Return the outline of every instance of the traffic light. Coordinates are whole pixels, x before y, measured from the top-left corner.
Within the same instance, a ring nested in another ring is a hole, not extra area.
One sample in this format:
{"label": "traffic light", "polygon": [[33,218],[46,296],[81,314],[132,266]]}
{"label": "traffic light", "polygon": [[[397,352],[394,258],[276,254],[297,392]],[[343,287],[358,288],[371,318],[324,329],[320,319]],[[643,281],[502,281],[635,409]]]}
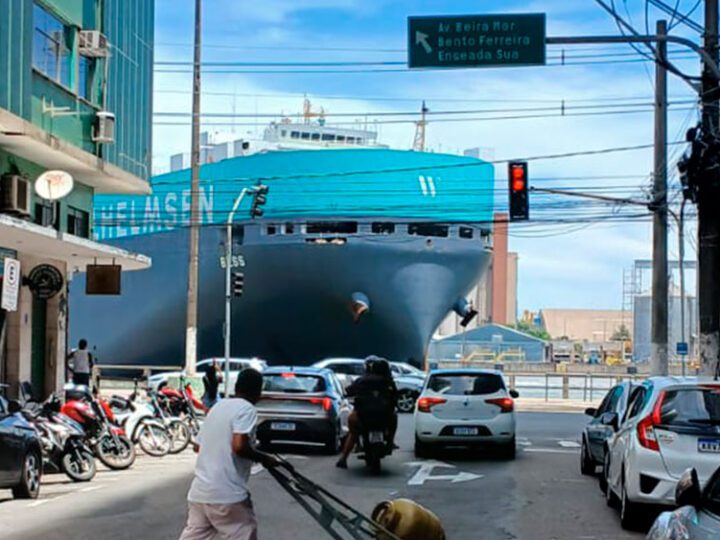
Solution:
{"label": "traffic light", "polygon": [[262,208],[267,202],[267,194],[269,190],[268,186],[260,184],[254,188],[253,193],[253,199],[250,211],[250,215],[252,219],[262,216],[264,212]]}
{"label": "traffic light", "polygon": [[509,199],[510,221],[520,221],[529,219],[529,204],[528,191],[527,162],[510,162],[508,167],[509,177]]}
{"label": "traffic light", "polygon": [[240,272],[234,272],[232,281],[233,285],[233,295],[240,298],[243,294],[244,286],[244,273]]}

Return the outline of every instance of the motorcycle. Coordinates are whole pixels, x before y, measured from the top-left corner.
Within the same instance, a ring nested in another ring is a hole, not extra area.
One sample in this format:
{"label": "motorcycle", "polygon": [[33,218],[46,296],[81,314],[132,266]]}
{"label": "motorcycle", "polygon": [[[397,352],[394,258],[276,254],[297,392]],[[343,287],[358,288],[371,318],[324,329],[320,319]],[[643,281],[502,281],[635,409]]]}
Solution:
{"label": "motorcycle", "polygon": [[381,459],[392,454],[392,445],[390,441],[388,424],[386,420],[382,417],[363,419],[359,440],[359,444],[361,452],[360,458],[365,460],[367,466],[375,475],[381,472]]}
{"label": "motorcycle", "polygon": [[76,482],[86,482],[92,480],[96,473],[96,465],[94,453],[84,443],[85,434],[81,426],[68,417],[60,413],[60,398],[56,395],[52,395],[38,407],[23,409],[22,414],[34,427],[40,438],[45,472],[64,473],[72,480]]}
{"label": "motorcycle", "polygon": [[118,424],[124,428],[127,435],[133,443],[139,444],[140,448],[147,454],[154,457],[161,457],[167,455],[173,446],[171,437],[165,424],[155,417],[155,412],[150,404],[134,401],[115,395],[110,398],[108,403]]}
{"label": "motorcycle", "polygon": [[179,417],[175,416],[170,416],[164,409],[156,392],[152,391],[151,389],[147,389],[147,395],[149,403],[155,417],[161,420],[165,426],[171,438],[171,445],[170,454],[176,454],[180,453],[186,449],[190,443],[193,437],[189,425]]}
{"label": "motorcycle", "polygon": [[103,400],[94,398],[87,387],[66,385],[66,400],[61,409],[62,413],[79,423],[85,431],[87,442],[101,462],[109,468],[115,470],[128,469],[134,462],[136,457],[134,445],[123,428],[116,425],[114,415],[108,404]]}
{"label": "motorcycle", "polygon": [[201,415],[207,414],[207,409],[203,403],[194,396],[191,384],[182,377],[180,379],[180,389],[170,388],[166,383],[159,386],[157,394],[160,405],[167,414],[183,418],[190,430],[192,441],[195,441],[199,433],[201,425]]}

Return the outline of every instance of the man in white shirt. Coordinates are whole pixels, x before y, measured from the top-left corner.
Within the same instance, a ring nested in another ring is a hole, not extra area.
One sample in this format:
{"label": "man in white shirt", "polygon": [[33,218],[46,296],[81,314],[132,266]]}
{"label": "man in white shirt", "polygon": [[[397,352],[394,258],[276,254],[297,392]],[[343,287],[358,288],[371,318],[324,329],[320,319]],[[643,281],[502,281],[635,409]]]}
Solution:
{"label": "man in white shirt", "polygon": [[88,386],[90,382],[90,376],[93,365],[93,359],[92,355],[88,350],[88,344],[86,339],[80,339],[78,345],[78,349],[73,350],[68,356],[68,366],[72,374],[72,379],[74,384]]}
{"label": "man in white shirt", "polygon": [[247,485],[253,461],[268,467],[276,466],[279,462],[272,456],[254,449],[252,443],[257,417],[254,405],[260,399],[262,391],[262,375],[254,369],[245,369],[238,376],[235,387],[235,398],[221,400],[212,408],[201,429],[196,449],[199,453],[195,468],[195,476],[187,497],[189,507],[187,524],[179,540],[212,540],[217,535],[228,540],[257,540],[257,524]]}

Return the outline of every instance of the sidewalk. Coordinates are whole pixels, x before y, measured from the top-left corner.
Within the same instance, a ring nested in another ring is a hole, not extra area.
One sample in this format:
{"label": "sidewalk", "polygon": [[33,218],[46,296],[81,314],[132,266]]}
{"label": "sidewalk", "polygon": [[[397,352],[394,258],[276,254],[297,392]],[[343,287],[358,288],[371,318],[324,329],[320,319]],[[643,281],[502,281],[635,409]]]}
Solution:
{"label": "sidewalk", "polygon": [[597,407],[601,399],[594,402],[588,402],[579,400],[551,399],[547,401],[543,398],[526,398],[520,397],[515,400],[516,406],[516,410],[520,412],[558,412],[583,413],[586,408],[591,407]]}

